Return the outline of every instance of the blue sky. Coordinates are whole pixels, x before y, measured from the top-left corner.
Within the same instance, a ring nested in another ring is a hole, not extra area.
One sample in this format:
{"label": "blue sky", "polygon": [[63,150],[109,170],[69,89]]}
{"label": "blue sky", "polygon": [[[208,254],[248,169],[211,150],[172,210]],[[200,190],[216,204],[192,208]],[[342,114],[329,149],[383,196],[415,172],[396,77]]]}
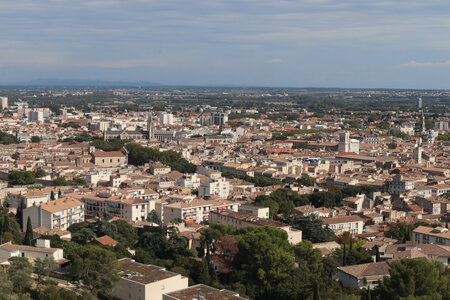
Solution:
{"label": "blue sky", "polygon": [[40,78],[141,81],[180,85],[254,85],[258,86],[396,88],[437,88],[450,89],[450,1],[397,0],[393,1],[361,0],[283,0],[279,1],[263,0],[41,0],[0,0],[0,79],[2,83],[32,80]]}

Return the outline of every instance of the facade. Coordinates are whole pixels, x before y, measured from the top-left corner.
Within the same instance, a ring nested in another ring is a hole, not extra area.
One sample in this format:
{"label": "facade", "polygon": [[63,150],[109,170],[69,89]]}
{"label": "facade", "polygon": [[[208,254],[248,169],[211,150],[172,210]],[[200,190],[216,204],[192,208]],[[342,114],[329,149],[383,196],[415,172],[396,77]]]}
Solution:
{"label": "facade", "polygon": [[411,180],[404,180],[402,176],[403,175],[398,174],[394,176],[392,180],[388,182],[388,192],[391,194],[402,194],[414,188],[414,182]]}
{"label": "facade", "polygon": [[45,227],[49,229],[53,229],[55,228],[66,231],[70,225],[82,222],[85,220],[84,215],[84,204],[78,200],[65,197],[59,199],[36,205],[23,209],[23,215],[24,225],[22,223],[23,231],[26,231],[27,222],[25,221],[30,217],[33,228],[40,227]]}
{"label": "facade", "polygon": [[111,151],[107,152],[94,152],[90,155],[92,155],[92,160],[95,165],[102,167],[118,167],[122,165],[126,165],[128,163],[128,159],[127,155],[120,151]]}
{"label": "facade", "polygon": [[36,260],[37,258],[44,259],[47,257],[53,257],[56,262],[61,262],[63,259],[63,249],[57,248],[50,248],[50,240],[38,239],[36,247],[32,246],[18,245],[8,242],[0,245],[0,258],[4,258],[8,259],[12,257],[24,257],[28,259],[32,262]]}
{"label": "facade", "polygon": [[238,212],[250,215],[257,217],[261,219],[269,219],[269,207],[262,207],[251,205],[240,205],[238,209]]}
{"label": "facade", "polygon": [[391,267],[388,262],[377,262],[375,263],[371,263],[356,265],[340,267],[337,268],[339,272],[339,280],[343,286],[347,287],[358,288],[369,288],[373,289],[384,276],[390,276],[389,271]]}
{"label": "facade", "polygon": [[225,199],[227,198],[229,194],[230,188],[229,182],[224,178],[220,177],[221,178],[212,179],[211,181],[207,182],[201,183],[198,189],[199,195],[201,197],[212,197],[216,196]]}
{"label": "facade", "polygon": [[152,175],[163,175],[171,172],[171,168],[168,166],[161,163],[155,162],[150,162],[150,166],[149,170]]}
{"label": "facade", "polygon": [[338,216],[340,217],[326,218],[322,219],[324,227],[327,226],[331,229],[337,234],[341,234],[345,232],[349,232],[352,234],[361,234],[363,231],[364,220],[358,216]]}
{"label": "facade", "polygon": [[173,219],[180,219],[188,223],[198,223],[205,222],[209,221],[210,211],[222,210],[225,209],[231,210],[236,212],[238,211],[239,203],[223,200],[212,200],[194,199],[192,200],[187,200],[183,202],[176,202],[167,204],[162,206],[162,215],[163,223],[166,224],[170,223]]}
{"label": "facade", "polygon": [[8,97],[0,97],[1,104],[1,108],[3,109],[8,108]]}
{"label": "facade", "polygon": [[285,231],[288,236],[288,241],[292,244],[296,244],[302,242],[302,231],[294,229],[290,226],[281,222],[265,219],[261,219],[257,217],[247,214],[225,210],[220,211],[211,211],[209,218],[209,223],[215,223],[222,224],[230,226],[234,226],[238,228],[250,226],[272,226]]}
{"label": "facade", "polygon": [[173,125],[174,123],[174,117],[172,113],[171,113],[161,112],[163,113],[159,113],[159,120],[160,124],[167,125]]}
{"label": "facade", "polygon": [[180,178],[176,180],[176,185],[182,187],[190,188],[193,189],[197,189],[200,185],[201,184],[199,176],[195,173],[194,174],[184,175]]}
{"label": "facade", "polygon": [[28,112],[28,121],[31,122],[38,122],[43,123],[44,121],[44,113],[43,111],[33,110]]}
{"label": "facade", "polygon": [[124,300],[162,300],[164,294],[184,289],[188,287],[188,278],[176,273],[167,271],[163,268],[153,265],[147,265],[140,263],[128,258],[124,258],[117,261],[118,269],[122,276],[118,283],[115,286],[112,292],[113,298]]}
{"label": "facade", "polygon": [[435,228],[423,226],[420,226],[413,230],[412,236],[412,240],[417,243],[422,244],[435,244],[447,246],[450,246],[450,234],[447,228],[437,227]]}
{"label": "facade", "polygon": [[155,199],[143,199],[135,197],[129,197],[127,198],[122,195],[114,195],[107,193],[100,193],[96,195],[86,195],[81,199],[84,203],[85,210],[86,214],[99,215],[106,213],[110,214],[113,216],[126,219],[132,221],[141,221],[145,220],[147,216],[155,207]]}

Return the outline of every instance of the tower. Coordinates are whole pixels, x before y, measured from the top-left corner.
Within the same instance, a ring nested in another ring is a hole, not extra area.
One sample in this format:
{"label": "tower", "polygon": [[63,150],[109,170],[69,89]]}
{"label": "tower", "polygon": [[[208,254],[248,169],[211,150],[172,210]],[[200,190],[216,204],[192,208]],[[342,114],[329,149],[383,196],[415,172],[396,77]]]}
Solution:
{"label": "tower", "polygon": [[147,127],[148,139],[150,140],[154,140],[154,127],[152,115],[151,111],[149,111],[148,114]]}
{"label": "tower", "polygon": [[422,108],[421,113],[421,134],[424,134],[426,130],[426,127],[424,113]]}
{"label": "tower", "polygon": [[341,152],[349,152],[350,146],[350,136],[349,132],[346,131],[339,134],[339,140],[338,151]]}

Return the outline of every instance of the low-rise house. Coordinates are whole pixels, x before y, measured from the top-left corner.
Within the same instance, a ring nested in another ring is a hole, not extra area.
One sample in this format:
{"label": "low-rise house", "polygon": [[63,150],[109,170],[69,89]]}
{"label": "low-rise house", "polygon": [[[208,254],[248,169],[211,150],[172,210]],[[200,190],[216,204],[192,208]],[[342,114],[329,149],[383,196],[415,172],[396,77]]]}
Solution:
{"label": "low-rise house", "polygon": [[437,227],[435,228],[423,226],[420,226],[413,230],[412,236],[412,240],[420,244],[437,244],[446,246],[450,246],[450,234],[447,228]]}
{"label": "low-rise house", "polygon": [[418,244],[414,242],[410,242],[403,244],[395,244],[387,246],[383,256],[380,258],[385,259],[395,259],[412,258],[423,257],[428,259],[432,261],[437,261],[442,263],[446,266],[450,265],[449,264],[450,258],[450,247],[436,244]]}
{"label": "low-rise house", "polygon": [[122,165],[126,165],[128,163],[128,159],[127,155],[120,151],[111,151],[107,152],[95,152],[91,153],[92,158],[92,162],[97,166],[104,167],[117,167]]}
{"label": "low-rise house", "polygon": [[293,229],[290,225],[280,222],[272,220],[263,219],[247,214],[226,210],[221,211],[210,211],[209,223],[215,223],[224,224],[230,226],[234,226],[238,228],[242,227],[253,226],[272,226],[285,231],[288,236],[288,241],[292,244],[296,244],[302,241],[302,230]]}
{"label": "low-rise house", "polygon": [[167,271],[163,268],[153,265],[147,265],[136,262],[129,258],[125,258],[118,260],[117,264],[119,271],[122,276],[121,278],[114,288],[112,292],[113,297],[122,300],[162,300],[164,294],[184,289],[188,287],[188,278],[176,273]]}
{"label": "low-rise house", "polygon": [[167,174],[171,172],[171,168],[168,166],[161,163],[155,162],[151,162],[150,165],[149,172],[153,175],[162,175]]}
{"label": "low-rise house", "polygon": [[246,300],[247,298],[240,297],[238,293],[223,289],[220,290],[203,284],[198,284],[181,290],[169,293],[164,294],[162,300],[188,300],[195,299],[200,300],[202,299],[207,300],[211,299],[212,300]]}
{"label": "low-rise house", "polygon": [[103,246],[113,246],[113,247],[117,245],[118,243],[119,242],[115,240],[107,235],[104,235],[104,236],[97,238],[92,241],[92,243],[97,244]]}
{"label": "low-rise house", "polygon": [[8,259],[12,257],[24,257],[28,259],[32,262],[36,260],[37,258],[44,259],[47,257],[52,257],[57,263],[61,263],[65,262],[63,255],[63,249],[57,248],[50,248],[50,240],[38,239],[36,247],[32,246],[18,245],[8,242],[0,245],[0,258],[6,258]]}
{"label": "low-rise house", "polygon": [[263,207],[252,205],[240,205],[237,212],[247,214],[263,219],[269,219],[269,207]]}
{"label": "low-rise house", "polygon": [[51,229],[57,228],[63,231],[66,231],[70,225],[82,222],[85,220],[84,209],[84,204],[80,201],[72,198],[64,197],[62,198],[26,208],[23,211],[23,219],[24,221],[22,225],[24,232],[26,229],[27,223],[26,221],[30,216],[32,228],[40,227],[42,226]]}
{"label": "low-rise house", "polygon": [[364,220],[358,216],[355,215],[351,216],[341,216],[330,218],[326,218],[322,219],[324,228],[326,225],[331,229],[337,234],[341,234],[345,232],[349,232],[352,234],[361,234],[363,230],[363,224]]}
{"label": "low-rise house", "polygon": [[343,286],[347,287],[358,288],[371,288],[375,287],[378,283],[378,281],[382,280],[384,276],[390,276],[389,269],[390,271],[391,267],[388,262],[378,262],[374,263],[370,263],[348,266],[338,267],[339,276],[339,280]]}

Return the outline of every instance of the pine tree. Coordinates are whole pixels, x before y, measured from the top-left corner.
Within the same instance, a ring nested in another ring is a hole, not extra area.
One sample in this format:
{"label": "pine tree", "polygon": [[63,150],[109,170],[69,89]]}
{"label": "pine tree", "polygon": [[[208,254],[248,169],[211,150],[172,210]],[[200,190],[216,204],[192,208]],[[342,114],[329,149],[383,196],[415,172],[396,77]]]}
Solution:
{"label": "pine tree", "polygon": [[31,221],[30,217],[28,217],[27,222],[27,227],[24,239],[24,245],[32,246],[33,233]]}
{"label": "pine tree", "polygon": [[54,191],[51,191],[50,198],[50,200],[55,200],[55,195]]}
{"label": "pine tree", "polygon": [[412,239],[412,230],[411,226],[408,226],[408,230],[406,238],[407,241],[411,241]]}
{"label": "pine tree", "polygon": [[9,216],[8,215],[4,215],[3,222],[3,224],[2,233],[6,232],[10,232],[11,229],[10,224]]}
{"label": "pine tree", "polygon": [[62,195],[62,193],[60,189],[59,189],[58,193],[58,197],[59,199]]}
{"label": "pine tree", "polygon": [[313,296],[313,300],[319,300],[321,299],[319,291],[319,287],[317,286],[319,286],[317,281],[315,281],[314,285]]}
{"label": "pine tree", "polygon": [[370,286],[369,286],[367,291],[367,295],[366,299],[369,300],[371,300],[371,293]]}
{"label": "pine tree", "polygon": [[344,242],[343,257],[343,266],[346,266],[346,245]]}
{"label": "pine tree", "polygon": [[380,254],[379,249],[380,248],[376,247],[376,262],[380,262]]}
{"label": "pine tree", "polygon": [[20,207],[18,207],[16,216],[21,227],[22,225],[23,227],[23,211],[25,208],[25,204],[23,199],[22,198],[19,206]]}

